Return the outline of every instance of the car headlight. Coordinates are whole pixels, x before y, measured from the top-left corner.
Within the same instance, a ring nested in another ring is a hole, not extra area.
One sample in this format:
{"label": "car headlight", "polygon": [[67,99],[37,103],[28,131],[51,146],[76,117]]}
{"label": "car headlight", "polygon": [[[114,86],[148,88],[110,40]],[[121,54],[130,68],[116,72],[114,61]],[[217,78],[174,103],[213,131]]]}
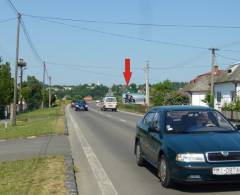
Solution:
{"label": "car headlight", "polygon": [[88,106],[89,105],[85,105],[86,109]]}
{"label": "car headlight", "polygon": [[177,154],[176,159],[176,161],[181,162],[205,162],[204,154],[198,153],[186,153],[182,154]]}

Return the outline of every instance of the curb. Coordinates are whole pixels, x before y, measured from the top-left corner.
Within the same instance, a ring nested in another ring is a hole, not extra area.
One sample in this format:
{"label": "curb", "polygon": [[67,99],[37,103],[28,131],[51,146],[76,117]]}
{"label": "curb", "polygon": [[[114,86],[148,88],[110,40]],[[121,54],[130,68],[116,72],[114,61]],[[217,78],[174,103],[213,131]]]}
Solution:
{"label": "curb", "polygon": [[76,179],[74,168],[74,162],[71,155],[67,155],[69,156],[65,156],[65,164],[67,175],[65,180],[65,184],[68,190],[68,194],[71,195],[78,195],[78,191]]}

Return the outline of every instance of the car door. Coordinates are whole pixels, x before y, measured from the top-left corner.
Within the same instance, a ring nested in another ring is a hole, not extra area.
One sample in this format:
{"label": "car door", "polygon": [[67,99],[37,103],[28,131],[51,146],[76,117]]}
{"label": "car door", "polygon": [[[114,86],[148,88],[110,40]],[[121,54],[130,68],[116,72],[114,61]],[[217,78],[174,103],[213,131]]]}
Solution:
{"label": "car door", "polygon": [[149,152],[148,137],[149,131],[148,131],[150,126],[151,126],[152,121],[155,114],[155,113],[150,111],[146,114],[138,127],[139,128],[140,142],[142,151],[144,155],[148,160],[149,158]]}
{"label": "car door", "polygon": [[149,132],[148,137],[148,143],[149,149],[148,147],[149,153],[149,157],[150,161],[154,163],[155,165],[158,161],[158,155],[161,145],[161,136],[160,136],[162,115],[161,112],[156,112],[153,118],[152,123],[152,128],[156,131],[152,132]]}

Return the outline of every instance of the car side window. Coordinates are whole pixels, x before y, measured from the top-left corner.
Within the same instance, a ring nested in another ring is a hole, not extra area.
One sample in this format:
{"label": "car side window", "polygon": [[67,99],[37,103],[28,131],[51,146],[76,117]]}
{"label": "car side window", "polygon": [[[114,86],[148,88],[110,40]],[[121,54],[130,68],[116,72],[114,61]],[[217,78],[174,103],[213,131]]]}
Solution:
{"label": "car side window", "polygon": [[143,123],[146,125],[150,126],[152,123],[154,116],[155,116],[155,112],[150,112],[145,115]]}
{"label": "car side window", "polygon": [[160,114],[157,112],[154,116],[152,121],[152,125],[158,132],[160,129]]}

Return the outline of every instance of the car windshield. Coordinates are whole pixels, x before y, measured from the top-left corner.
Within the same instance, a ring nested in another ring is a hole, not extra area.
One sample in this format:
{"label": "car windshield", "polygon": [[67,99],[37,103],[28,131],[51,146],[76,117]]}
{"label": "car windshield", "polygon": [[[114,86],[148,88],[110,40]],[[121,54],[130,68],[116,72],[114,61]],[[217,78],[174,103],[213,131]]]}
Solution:
{"label": "car windshield", "polygon": [[116,98],[114,97],[109,97],[111,98],[106,98],[106,100],[104,101],[109,102],[116,102]]}
{"label": "car windshield", "polygon": [[78,101],[77,104],[82,105],[86,103],[83,101]]}
{"label": "car windshield", "polygon": [[229,131],[233,131],[235,130],[233,126],[219,113],[217,111],[211,110],[204,111],[200,110],[196,111],[190,110],[192,111],[171,111],[167,112],[166,117],[166,131],[170,133],[185,133],[204,132]]}

